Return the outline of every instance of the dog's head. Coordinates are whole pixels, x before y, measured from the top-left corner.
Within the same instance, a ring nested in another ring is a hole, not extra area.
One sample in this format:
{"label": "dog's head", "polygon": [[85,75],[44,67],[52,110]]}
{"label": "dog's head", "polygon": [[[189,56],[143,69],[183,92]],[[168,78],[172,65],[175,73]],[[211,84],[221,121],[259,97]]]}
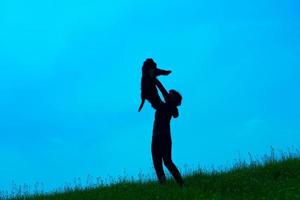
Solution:
{"label": "dog's head", "polygon": [[145,60],[143,65],[142,70],[143,76],[148,76],[152,78],[154,78],[156,73],[157,65],[152,58],[149,58]]}
{"label": "dog's head", "polygon": [[156,78],[158,76],[163,75],[167,75],[171,73],[172,72],[168,70],[164,70],[157,68],[157,65],[152,58],[149,58],[145,60],[143,65],[142,70],[143,76],[145,76],[151,78]]}

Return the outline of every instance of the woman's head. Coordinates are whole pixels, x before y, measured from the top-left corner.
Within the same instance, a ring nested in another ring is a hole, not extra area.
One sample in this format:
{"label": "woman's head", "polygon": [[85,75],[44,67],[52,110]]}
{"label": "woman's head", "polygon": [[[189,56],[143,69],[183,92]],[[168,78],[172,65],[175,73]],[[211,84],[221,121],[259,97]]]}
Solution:
{"label": "woman's head", "polygon": [[180,106],[182,101],[182,97],[180,93],[175,90],[171,89],[170,91],[169,89],[170,100],[171,98],[172,103],[176,106]]}

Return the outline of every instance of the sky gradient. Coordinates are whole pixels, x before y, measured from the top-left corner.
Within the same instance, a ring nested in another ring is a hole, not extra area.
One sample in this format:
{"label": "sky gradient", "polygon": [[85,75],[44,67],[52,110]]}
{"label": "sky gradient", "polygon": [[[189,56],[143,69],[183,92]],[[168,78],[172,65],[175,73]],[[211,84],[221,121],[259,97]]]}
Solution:
{"label": "sky gradient", "polygon": [[61,187],[67,182],[72,182],[75,177],[80,177],[84,180],[89,174],[94,177],[118,176],[124,173],[136,177],[139,172],[153,175],[150,147],[154,112],[149,103],[145,104],[141,113],[137,112],[140,101],[140,89],[141,67],[144,60],[151,56],[160,67],[174,71],[169,76],[159,78],[167,89],[176,89],[182,93],[183,99],[179,118],[172,120],[173,152],[174,161],[182,171],[186,165],[207,167],[230,166],[237,158],[247,159],[248,151],[259,158],[269,152],[272,145],[277,151],[286,151],[290,148],[299,148],[300,140],[300,78],[300,2],[295,0],[240,1],[236,0],[224,1],[219,0],[209,1],[160,1],[156,0],[148,1],[119,0],[107,1],[74,1],[1,0],[0,8],[0,188],[9,190],[12,180],[18,184],[43,182],[46,190]]}

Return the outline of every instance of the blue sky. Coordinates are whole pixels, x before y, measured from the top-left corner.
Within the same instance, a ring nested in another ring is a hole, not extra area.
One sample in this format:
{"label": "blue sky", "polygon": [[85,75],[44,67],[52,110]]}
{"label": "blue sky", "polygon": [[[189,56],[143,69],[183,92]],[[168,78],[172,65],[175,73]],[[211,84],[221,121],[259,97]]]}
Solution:
{"label": "blue sky", "polygon": [[181,170],[186,164],[190,166],[230,166],[239,156],[246,159],[249,152],[259,157],[269,152],[271,144],[277,151],[286,151],[290,148],[299,148],[300,138],[300,95],[299,91],[300,57],[300,4],[297,0],[279,1],[270,0],[262,1],[194,1],[190,0],[180,1],[134,1],[130,0],[100,1],[41,1],[1,0],[0,5],[0,158],[0,188],[9,188],[12,180],[19,184],[41,182],[49,189],[60,187],[78,177],[85,179],[88,174],[97,177],[118,176],[125,171],[130,176],[135,176],[140,172],[153,175],[150,150],[151,134],[154,112],[147,103],[141,113],[137,112],[140,100],[141,65],[146,58],[151,57],[163,68],[173,70],[171,75],[160,79],[167,88],[179,90],[183,96],[183,103],[180,109],[180,117],[172,122],[173,146],[173,158]]}

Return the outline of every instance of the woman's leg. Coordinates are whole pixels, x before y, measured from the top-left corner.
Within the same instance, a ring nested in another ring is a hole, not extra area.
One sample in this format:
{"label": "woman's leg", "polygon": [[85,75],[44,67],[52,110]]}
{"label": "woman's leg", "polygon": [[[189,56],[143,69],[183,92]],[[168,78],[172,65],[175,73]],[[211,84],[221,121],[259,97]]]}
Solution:
{"label": "woman's leg", "polygon": [[152,139],[151,149],[152,155],[153,163],[156,173],[158,179],[161,184],[163,184],[166,180],[165,175],[163,170],[162,159],[162,149],[161,142],[159,136],[153,136]]}
{"label": "woman's leg", "polygon": [[172,147],[171,137],[166,137],[165,139],[164,137],[163,154],[163,158],[164,164],[170,172],[175,179],[177,183],[181,186],[183,186],[183,180],[181,175],[175,164],[173,163],[171,155]]}

